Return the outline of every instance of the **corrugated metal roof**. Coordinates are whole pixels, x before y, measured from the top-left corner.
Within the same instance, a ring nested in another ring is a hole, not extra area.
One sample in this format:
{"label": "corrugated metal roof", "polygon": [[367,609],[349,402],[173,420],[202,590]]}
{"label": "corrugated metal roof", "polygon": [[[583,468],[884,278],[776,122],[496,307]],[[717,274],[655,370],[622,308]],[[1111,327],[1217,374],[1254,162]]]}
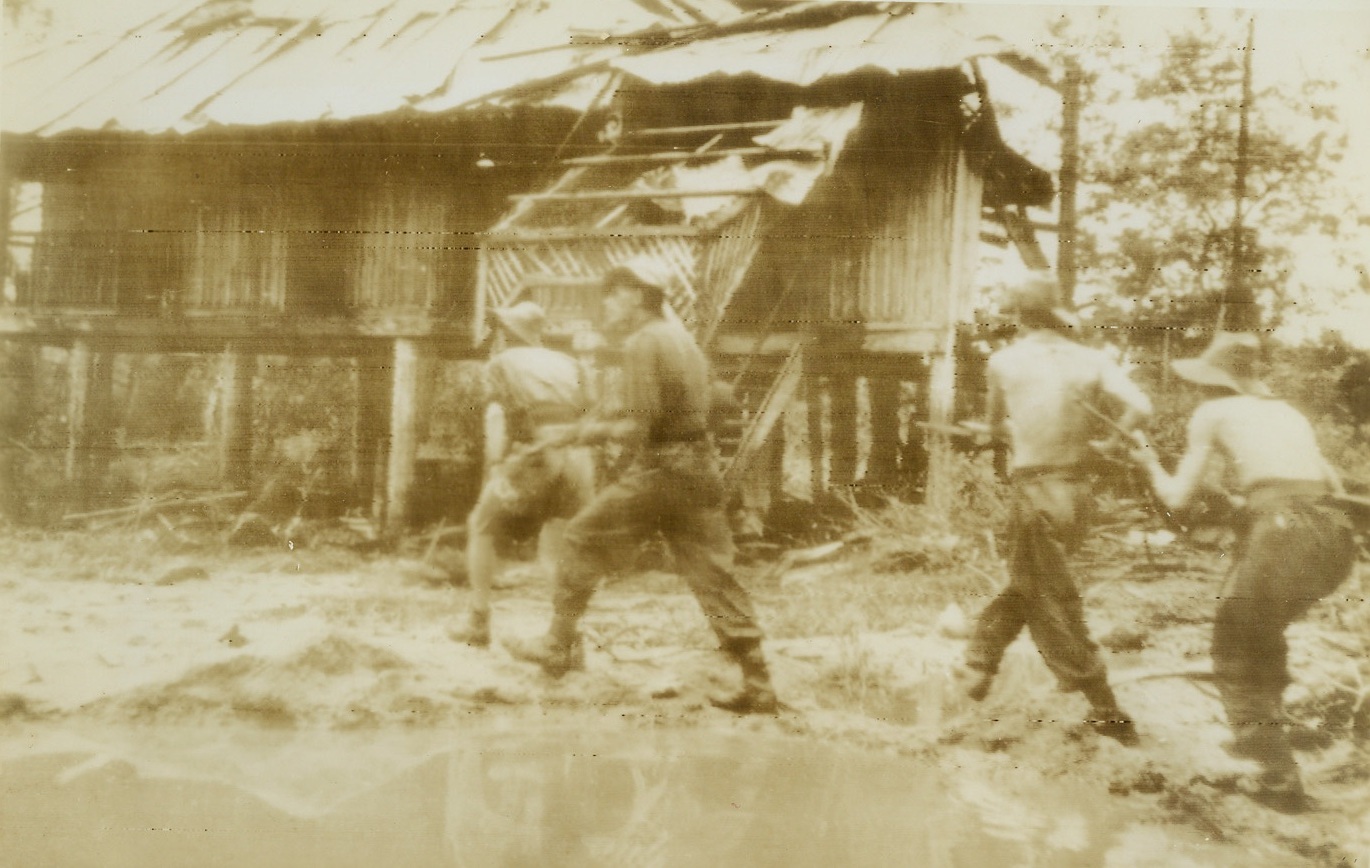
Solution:
{"label": "corrugated metal roof", "polygon": [[[212,125],[248,125],[375,116],[410,108],[422,112],[448,111],[543,78],[567,76],[626,50],[627,43],[607,36],[692,28],[746,14],[729,0],[515,0],[252,0],[195,0],[126,32],[79,38],[6,64],[3,130],[48,135],[75,130],[117,130],[149,133],[186,132]],[[576,87],[559,99],[585,98],[586,87]]]}
{"label": "corrugated metal roof", "polygon": [[887,10],[846,18],[818,27],[755,30],[614,59],[612,66],[654,84],[677,84],[716,75],[734,76],[751,75],[802,86],[864,70],[896,74],[958,67],[973,57],[1016,54],[1015,48],[985,30],[985,20],[959,7],[936,4],[890,4]]}
{"label": "corrugated metal roof", "polygon": [[757,10],[756,0],[279,0],[193,0],[126,32],[80,39],[8,64],[1,122],[4,131],[49,136],[78,129],[180,134],[216,125],[259,125],[379,116],[404,110],[436,114],[475,105],[536,102],[584,109],[604,93],[608,66],[655,83],[689,81],[712,75],[754,74],[802,85],[865,68],[901,72],[959,66],[969,56],[1006,52],[1006,44],[967,33],[937,7],[921,4],[795,3]]}

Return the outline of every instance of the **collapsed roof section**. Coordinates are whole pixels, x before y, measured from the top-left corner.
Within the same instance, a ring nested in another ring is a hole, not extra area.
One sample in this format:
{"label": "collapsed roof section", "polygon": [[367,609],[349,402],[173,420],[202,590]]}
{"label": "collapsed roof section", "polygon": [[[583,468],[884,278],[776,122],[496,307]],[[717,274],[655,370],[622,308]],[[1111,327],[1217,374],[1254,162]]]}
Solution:
{"label": "collapsed roof section", "polygon": [[767,200],[797,207],[834,167],[848,139],[861,122],[861,103],[829,108],[796,107],[788,118],[769,121],[613,132],[606,153],[565,159],[568,169],[544,191],[516,196],[516,206],[486,235],[482,248],[480,298],[486,308],[504,305],[523,295],[533,295],[558,321],[576,323],[593,317],[594,297],[588,290],[606,269],[635,255],[651,253],[675,276],[667,294],[674,310],[706,343],[751,264],[763,237]]}
{"label": "collapsed roof section", "polygon": [[818,179],[831,170],[861,118],[860,102],[834,108],[796,108],[788,119],[711,126],[627,131],[604,154],[569,158],[563,162],[573,167],[548,191],[520,196],[521,206],[510,213],[496,231],[554,227],[591,227],[608,232],[631,226],[686,226],[708,231],[726,222],[757,195],[763,194],[791,206],[802,203]]}

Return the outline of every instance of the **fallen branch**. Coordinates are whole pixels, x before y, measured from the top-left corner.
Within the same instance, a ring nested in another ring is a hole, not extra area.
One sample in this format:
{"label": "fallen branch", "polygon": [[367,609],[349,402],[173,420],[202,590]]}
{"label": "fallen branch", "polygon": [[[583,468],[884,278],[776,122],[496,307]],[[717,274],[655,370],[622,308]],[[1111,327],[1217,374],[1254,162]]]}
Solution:
{"label": "fallen branch", "polygon": [[75,523],[100,518],[112,518],[150,513],[236,499],[248,496],[246,492],[232,492],[188,498],[178,495],[169,496],[158,500],[144,501],[134,505],[77,513],[71,513],[63,516],[62,521]]}
{"label": "fallen branch", "polygon": [[1204,666],[1198,666],[1190,668],[1177,670],[1146,670],[1134,673],[1111,676],[1110,679],[1114,684],[1118,684],[1170,678],[1179,678],[1197,681],[1208,682],[1213,681],[1215,677],[1210,667]]}

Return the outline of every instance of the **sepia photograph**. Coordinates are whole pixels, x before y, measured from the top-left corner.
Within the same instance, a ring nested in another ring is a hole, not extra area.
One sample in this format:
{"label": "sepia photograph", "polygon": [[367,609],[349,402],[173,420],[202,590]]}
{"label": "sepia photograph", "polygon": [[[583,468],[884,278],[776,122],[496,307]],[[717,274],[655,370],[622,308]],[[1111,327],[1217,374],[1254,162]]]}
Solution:
{"label": "sepia photograph", "polygon": [[1283,868],[1370,865],[1370,6],[1356,0],[1102,4],[747,0],[3,0],[0,128],[0,868],[436,868],[750,866],[837,868]]}

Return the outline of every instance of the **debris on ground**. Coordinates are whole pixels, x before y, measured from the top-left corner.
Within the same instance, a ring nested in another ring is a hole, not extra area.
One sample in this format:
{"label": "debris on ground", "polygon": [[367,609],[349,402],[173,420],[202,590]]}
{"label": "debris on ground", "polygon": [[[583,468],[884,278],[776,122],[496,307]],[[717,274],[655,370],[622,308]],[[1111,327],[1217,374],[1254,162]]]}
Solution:
{"label": "debris on ground", "polygon": [[[196,548],[155,535],[131,548],[122,531],[13,535],[9,568],[0,586],[0,719],[30,726],[199,724],[301,728],[455,727],[476,716],[509,724],[603,717],[655,727],[732,728],[917,757],[946,769],[983,797],[1034,774],[1135,817],[1155,834],[1144,842],[1154,850],[1176,835],[1221,836],[1224,842],[1261,854],[1262,864],[1339,865],[1370,855],[1369,605],[1364,572],[1289,631],[1295,684],[1286,696],[1309,790],[1322,806],[1318,812],[1287,817],[1241,794],[1253,763],[1231,757],[1207,654],[1224,555],[1176,538],[1152,564],[1128,540],[1096,535],[1079,554],[1079,569],[1092,633],[1110,657],[1110,675],[1123,705],[1135,715],[1142,743],[1131,749],[1091,731],[1083,699],[1059,691],[1027,638],[1014,643],[983,702],[966,698],[955,676],[975,612],[1001,586],[1003,573],[992,533],[950,528],[911,510],[879,519],[888,524],[747,567],[740,578],[753,591],[783,712],[739,723],[708,707],[707,698],[731,677],[691,596],[678,578],[663,570],[636,572],[606,584],[586,616],[587,668],[554,682],[507,656],[500,639],[545,631],[550,611],[549,562],[513,564],[496,595],[491,649],[453,645],[445,633],[467,601],[445,565],[461,563],[460,535],[430,532],[397,542],[389,554],[328,545],[320,540],[360,541],[364,535],[340,523],[311,525],[304,546],[227,547],[209,530],[187,530]],[[898,551],[927,553],[896,570],[872,569]]]}

